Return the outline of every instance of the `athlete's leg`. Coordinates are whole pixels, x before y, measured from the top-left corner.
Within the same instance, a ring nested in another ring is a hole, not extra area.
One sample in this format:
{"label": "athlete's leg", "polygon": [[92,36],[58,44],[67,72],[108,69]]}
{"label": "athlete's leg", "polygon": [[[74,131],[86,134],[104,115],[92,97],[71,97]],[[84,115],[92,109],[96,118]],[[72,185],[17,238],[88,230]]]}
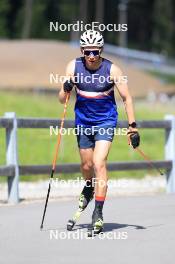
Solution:
{"label": "athlete's leg", "polygon": [[94,174],[93,163],[93,150],[95,146],[95,143],[94,136],[88,133],[87,135],[87,132],[84,128],[83,133],[82,133],[77,136],[77,140],[79,148],[79,150],[81,161],[81,169],[85,182],[86,180],[85,185],[80,195],[79,202],[79,208],[80,210],[84,210],[90,201],[93,197],[94,191],[94,185],[92,179]]}
{"label": "athlete's leg", "polygon": [[93,148],[86,148],[88,149],[79,148],[79,150],[81,161],[81,170],[85,181],[85,185],[79,197],[79,201],[78,205],[79,207],[77,211],[71,220],[68,221],[67,228],[70,232],[74,226],[76,222],[79,218],[81,214],[87,206],[92,199],[94,194],[94,183],[92,179],[94,175],[93,162]]}
{"label": "athlete's leg", "polygon": [[79,207],[77,211],[71,220],[68,221],[67,228],[68,230],[72,230],[73,227],[80,216],[81,214],[87,206],[92,199],[94,194],[94,184],[92,180],[94,174],[93,165],[93,150],[95,146],[95,141],[93,136],[86,133],[85,128],[81,133],[77,135],[77,142],[78,144],[81,161],[81,169],[85,182],[86,180],[85,185],[80,195],[79,200]]}
{"label": "athlete's leg", "polygon": [[104,197],[106,196],[107,188],[107,182],[108,178],[107,174],[106,163],[110,147],[112,142],[103,140],[98,140],[100,141],[96,141],[93,158],[93,161],[96,179],[95,194],[98,197]]}
{"label": "athlete's leg", "polygon": [[93,166],[93,148],[81,149],[80,147],[79,151],[81,160],[81,171],[83,175],[85,181],[86,180],[91,180],[93,176],[94,171]]}
{"label": "athlete's leg", "polygon": [[95,173],[95,208],[93,212],[92,219],[92,230],[89,231],[89,236],[93,235],[92,233],[93,231],[95,235],[102,231],[103,227],[103,213],[102,213],[104,201],[105,201],[107,190],[107,180],[108,180],[106,164],[107,158],[111,144],[111,142],[109,141],[103,140],[96,141],[96,142],[94,150],[93,161]]}
{"label": "athlete's leg", "polygon": [[94,174],[93,161],[93,148],[90,148],[86,149],[79,149],[81,161],[81,170],[85,181],[85,185],[80,195],[79,200],[79,208],[83,210],[84,210],[87,206],[91,199],[92,200],[94,193],[94,185],[93,178]]}

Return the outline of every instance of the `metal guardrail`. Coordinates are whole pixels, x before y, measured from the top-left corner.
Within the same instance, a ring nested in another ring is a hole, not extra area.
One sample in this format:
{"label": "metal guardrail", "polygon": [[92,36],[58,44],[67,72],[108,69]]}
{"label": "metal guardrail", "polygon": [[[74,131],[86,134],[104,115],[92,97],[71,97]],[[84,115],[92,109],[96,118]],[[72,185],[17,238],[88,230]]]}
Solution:
{"label": "metal guardrail", "polygon": [[[104,48],[104,52],[109,55],[115,56],[125,61],[126,64],[130,63],[136,67],[143,70],[157,71],[161,73],[169,74],[174,75],[175,73],[175,69],[174,64],[175,66],[175,60],[170,59],[165,56],[165,55],[153,52],[143,51],[128,48],[115,45],[107,43],[105,43]],[[77,41],[71,41],[70,43],[72,46],[79,47],[79,42]]]}
{"label": "metal guardrail", "polygon": [[157,53],[151,52],[149,52],[137,50],[127,48],[114,45],[110,44],[105,44],[104,48],[104,52],[111,53],[111,54],[119,56],[123,58],[128,58],[134,60],[140,60],[145,62],[149,62],[157,64],[162,64],[166,62],[166,57],[163,55]]}
{"label": "metal guardrail", "polygon": [[[113,44],[105,43],[104,48],[104,52],[124,58],[146,62],[148,62],[158,64],[162,64],[166,63],[167,58],[164,55],[153,52],[142,51],[119,46]],[[72,46],[79,47],[79,42],[77,41],[70,41],[70,43]]]}
{"label": "metal guardrail", "polygon": [[[6,129],[6,165],[0,167],[0,176],[7,176],[8,182],[8,201],[14,203],[19,203],[19,175],[34,174],[50,174],[51,165],[19,165],[18,160],[17,135],[17,130],[21,128],[34,128],[32,129],[41,128],[47,128],[50,126],[59,126],[61,121],[56,119],[38,118],[17,118],[15,113],[5,113],[4,117],[0,119],[0,127]],[[167,192],[170,193],[175,192],[175,116],[171,115],[167,115],[164,120],[138,121],[138,128],[147,128],[151,129],[156,128],[160,128],[165,129],[166,134],[165,143],[165,160],[159,161],[153,161],[154,165],[160,168],[165,168],[167,172]],[[124,170],[134,170],[149,169],[149,164],[144,161],[135,161],[133,162],[109,162],[107,166],[109,171]],[[74,163],[69,163],[67,164],[60,164],[56,166],[56,171],[63,173],[75,173],[80,172],[80,164]],[[64,127],[67,128],[74,128],[74,120],[66,120]],[[127,127],[127,121],[120,121],[118,124],[118,128],[122,128]]]}

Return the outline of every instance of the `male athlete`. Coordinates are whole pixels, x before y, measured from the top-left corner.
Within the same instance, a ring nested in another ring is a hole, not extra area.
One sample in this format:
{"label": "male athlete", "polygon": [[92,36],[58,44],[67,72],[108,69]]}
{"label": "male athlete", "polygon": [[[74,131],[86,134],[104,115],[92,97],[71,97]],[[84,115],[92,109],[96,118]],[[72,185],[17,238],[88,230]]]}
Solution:
{"label": "male athlete", "polygon": [[124,102],[128,120],[128,139],[133,148],[139,147],[140,138],[136,126],[132,100],[126,81],[122,81],[122,72],[119,67],[115,65],[110,61],[101,56],[104,44],[103,36],[99,32],[92,30],[88,30],[81,35],[80,42],[81,52],[83,56],[72,61],[67,65],[66,75],[68,79],[63,85],[59,95],[59,99],[61,103],[65,102],[67,94],[75,87],[76,93],[75,116],[75,126],[83,128],[77,136],[77,140],[78,144],[81,161],[81,170],[86,183],[79,197],[79,209],[74,218],[68,221],[67,229],[71,231],[78,217],[92,199],[95,192],[95,207],[92,216],[92,225],[91,229],[95,235],[103,230],[103,216],[102,212],[107,190],[107,181],[108,179],[106,165],[108,155],[114,135],[114,128],[116,128],[118,115],[117,108],[114,96],[114,89],[116,86]]}

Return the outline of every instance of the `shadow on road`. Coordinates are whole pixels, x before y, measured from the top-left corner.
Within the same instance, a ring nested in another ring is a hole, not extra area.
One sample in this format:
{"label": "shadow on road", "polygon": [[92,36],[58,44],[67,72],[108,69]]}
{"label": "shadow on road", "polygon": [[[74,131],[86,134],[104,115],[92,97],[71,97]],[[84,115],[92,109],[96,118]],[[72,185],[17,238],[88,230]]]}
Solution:
{"label": "shadow on road", "polygon": [[[103,232],[108,232],[123,228],[132,227],[136,229],[146,229],[146,227],[138,225],[125,224],[113,223],[106,223],[104,224],[104,228]],[[91,226],[88,224],[79,224],[78,226],[77,224],[73,230],[75,231],[75,230],[88,228]]]}
{"label": "shadow on road", "polygon": [[[126,224],[114,223],[104,223],[104,228],[103,232],[108,232],[124,228],[131,227],[132,229],[132,227],[137,230],[140,230],[143,229],[141,230],[145,229],[144,230],[148,228],[159,227],[163,225],[164,224],[159,224],[147,226],[147,227],[139,225]],[[90,228],[90,224],[77,224],[73,229],[73,231],[81,230],[82,229],[86,229]],[[51,228],[42,229],[41,231],[47,231],[56,230],[60,230],[64,231],[66,229],[66,225],[65,227]]]}

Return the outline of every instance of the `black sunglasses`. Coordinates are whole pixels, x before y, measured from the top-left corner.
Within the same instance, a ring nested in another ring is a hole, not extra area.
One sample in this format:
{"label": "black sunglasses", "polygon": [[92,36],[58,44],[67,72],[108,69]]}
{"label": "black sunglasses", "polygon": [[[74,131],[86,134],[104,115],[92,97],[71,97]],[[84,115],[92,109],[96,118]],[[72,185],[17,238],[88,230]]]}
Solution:
{"label": "black sunglasses", "polygon": [[100,50],[84,50],[84,55],[87,56],[93,55],[94,56],[99,56],[100,54]]}

